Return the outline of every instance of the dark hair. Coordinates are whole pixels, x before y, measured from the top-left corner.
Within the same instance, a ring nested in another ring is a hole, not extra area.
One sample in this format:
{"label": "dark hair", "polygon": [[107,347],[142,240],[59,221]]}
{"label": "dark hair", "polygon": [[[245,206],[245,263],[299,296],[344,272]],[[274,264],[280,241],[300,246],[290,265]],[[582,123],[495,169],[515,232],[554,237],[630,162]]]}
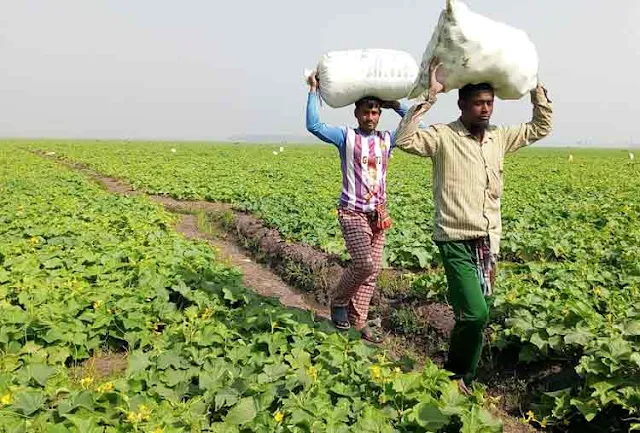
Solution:
{"label": "dark hair", "polygon": [[481,83],[477,84],[468,84],[463,87],[459,89],[459,99],[465,101],[473,97],[476,93],[484,91],[490,91],[493,95],[494,91],[492,86],[488,83]]}
{"label": "dark hair", "polygon": [[382,104],[382,100],[376,97],[368,96],[362,98],[355,102],[355,108],[357,109],[361,107],[361,106],[365,106],[370,109],[377,108],[381,108]]}

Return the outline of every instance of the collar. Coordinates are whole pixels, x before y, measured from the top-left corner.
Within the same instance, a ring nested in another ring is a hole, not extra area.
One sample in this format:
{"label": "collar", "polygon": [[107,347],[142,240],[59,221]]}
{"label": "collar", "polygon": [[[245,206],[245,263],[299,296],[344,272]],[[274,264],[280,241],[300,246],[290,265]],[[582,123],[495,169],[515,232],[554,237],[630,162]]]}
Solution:
{"label": "collar", "polygon": [[368,137],[377,136],[379,132],[380,131],[375,130],[367,134],[366,134],[362,131],[361,131],[359,127],[357,127],[354,129],[357,134],[362,136],[364,137]]}
{"label": "collar", "polygon": [[[462,137],[472,137],[474,136],[470,133],[459,117],[457,120],[449,124],[452,130]],[[496,128],[494,125],[489,125],[485,132],[484,137],[483,144],[493,139],[494,132]]]}

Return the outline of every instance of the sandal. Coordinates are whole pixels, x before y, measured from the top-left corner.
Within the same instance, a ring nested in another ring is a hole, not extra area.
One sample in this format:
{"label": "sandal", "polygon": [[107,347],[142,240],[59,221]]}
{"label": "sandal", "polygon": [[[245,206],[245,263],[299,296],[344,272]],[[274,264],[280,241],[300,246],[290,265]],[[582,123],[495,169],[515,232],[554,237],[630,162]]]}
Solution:
{"label": "sandal", "polygon": [[347,330],[351,327],[348,316],[348,311],[346,306],[333,306],[331,309],[331,319],[335,327],[340,330]]}
{"label": "sandal", "polygon": [[361,333],[361,337],[365,340],[371,343],[376,344],[380,344],[384,342],[384,338],[378,330],[373,328],[367,325],[358,331]]}

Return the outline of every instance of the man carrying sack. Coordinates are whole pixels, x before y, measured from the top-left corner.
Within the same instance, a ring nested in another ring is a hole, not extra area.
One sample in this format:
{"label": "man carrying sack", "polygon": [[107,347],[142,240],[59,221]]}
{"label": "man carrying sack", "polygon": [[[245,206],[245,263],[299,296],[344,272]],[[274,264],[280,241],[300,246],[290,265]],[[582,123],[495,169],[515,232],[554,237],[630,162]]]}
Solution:
{"label": "man carrying sack", "polygon": [[373,97],[366,97],[356,101],[354,114],[358,122],[358,128],[328,126],[320,122],[319,113],[318,79],[314,73],[307,78],[310,89],[307,102],[306,121],[307,130],[323,141],[334,144],[339,149],[342,175],[342,191],[338,207],[338,217],[348,251],[352,260],[350,266],[344,271],[333,298],[331,308],[331,318],[337,328],[343,330],[353,327],[361,333],[363,339],[375,343],[381,343],[383,339],[379,332],[367,324],[369,305],[376,287],[376,281],[381,268],[385,232],[392,224],[386,208],[386,175],[388,163],[394,141],[394,132],[376,131],[382,108],[392,108],[402,117],[406,112],[397,101],[385,102]]}
{"label": "man carrying sack", "polygon": [[496,127],[489,123],[493,111],[494,91],[490,84],[466,85],[459,90],[458,105],[461,111],[461,117],[452,123],[433,125],[426,129],[418,129],[418,119],[436,102],[436,95],[445,89],[436,77],[439,66],[437,58],[429,64],[430,81],[426,101],[413,106],[402,120],[396,132],[396,146],[410,153],[432,158],[433,167],[433,190],[435,206],[434,240],[438,246],[447,278],[449,299],[454,309],[456,323],[451,335],[450,347],[446,368],[455,374],[462,390],[468,392],[468,388],[475,376],[482,350],[484,330],[488,320],[489,313],[485,296],[490,296],[495,277],[496,262],[501,234],[500,201],[503,189],[502,175],[504,158],[507,153],[514,152],[548,135],[551,130],[552,110],[545,88],[540,84],[530,92],[533,109],[532,121],[513,127]]}

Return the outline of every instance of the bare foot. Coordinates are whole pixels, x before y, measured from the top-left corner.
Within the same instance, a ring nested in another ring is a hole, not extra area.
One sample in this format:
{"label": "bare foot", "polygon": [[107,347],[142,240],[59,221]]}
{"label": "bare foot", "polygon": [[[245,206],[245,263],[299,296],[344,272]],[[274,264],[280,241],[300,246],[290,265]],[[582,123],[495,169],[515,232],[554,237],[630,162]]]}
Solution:
{"label": "bare foot", "polygon": [[472,395],[472,391],[468,388],[463,379],[458,379],[458,382],[457,380],[459,390],[462,394],[468,396]]}

